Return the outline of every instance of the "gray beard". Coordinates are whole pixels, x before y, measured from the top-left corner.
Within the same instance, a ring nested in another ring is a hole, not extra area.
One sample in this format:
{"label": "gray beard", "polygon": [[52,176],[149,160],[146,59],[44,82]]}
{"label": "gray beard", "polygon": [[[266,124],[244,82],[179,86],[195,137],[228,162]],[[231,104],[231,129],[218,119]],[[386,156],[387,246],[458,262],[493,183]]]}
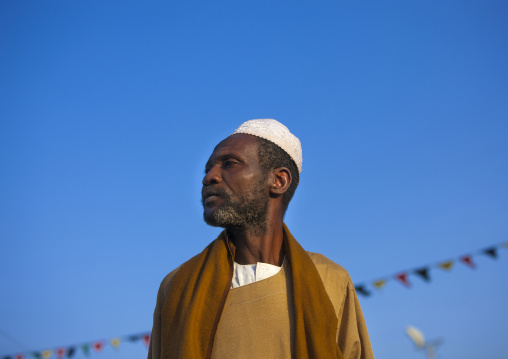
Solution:
{"label": "gray beard", "polygon": [[260,189],[240,197],[238,200],[233,200],[228,196],[223,196],[224,200],[223,205],[215,211],[210,211],[204,210],[204,219],[207,224],[213,226],[228,229],[241,229],[258,234],[262,234],[266,232],[267,228],[267,216],[268,200],[260,187]]}

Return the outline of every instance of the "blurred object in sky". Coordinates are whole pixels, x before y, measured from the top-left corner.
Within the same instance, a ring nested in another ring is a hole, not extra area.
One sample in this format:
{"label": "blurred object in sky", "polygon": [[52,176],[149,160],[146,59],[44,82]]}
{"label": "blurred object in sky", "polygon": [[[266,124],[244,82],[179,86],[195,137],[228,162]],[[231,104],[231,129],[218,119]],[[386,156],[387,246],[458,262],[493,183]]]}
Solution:
{"label": "blurred object in sky", "polygon": [[416,328],[409,325],[406,329],[406,333],[415,344],[418,348],[423,348],[425,344],[425,341],[424,336],[422,332]]}
{"label": "blurred object in sky", "polygon": [[407,326],[405,332],[419,349],[425,349],[428,359],[435,359],[435,352],[437,347],[443,343],[443,339],[438,339],[430,341],[425,342],[425,339],[423,334],[420,330],[416,328],[411,326]]}

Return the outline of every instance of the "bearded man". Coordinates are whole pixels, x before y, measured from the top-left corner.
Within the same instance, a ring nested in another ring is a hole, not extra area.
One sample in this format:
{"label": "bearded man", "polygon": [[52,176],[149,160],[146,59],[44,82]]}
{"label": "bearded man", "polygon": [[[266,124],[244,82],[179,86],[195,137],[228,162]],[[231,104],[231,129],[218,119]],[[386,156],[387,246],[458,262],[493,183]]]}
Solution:
{"label": "bearded man", "polygon": [[217,145],[206,164],[202,190],[202,200],[205,222],[210,225],[224,228],[223,232],[200,253],[173,271],[163,280],[158,293],[148,359],[187,358],[318,358],[374,359],[362,312],[351,280],[346,270],[322,255],[305,251],[293,237],[283,222],[285,212],[298,184],[302,165],[301,143],[283,124],[271,119],[259,119],[245,122],[230,136]]}

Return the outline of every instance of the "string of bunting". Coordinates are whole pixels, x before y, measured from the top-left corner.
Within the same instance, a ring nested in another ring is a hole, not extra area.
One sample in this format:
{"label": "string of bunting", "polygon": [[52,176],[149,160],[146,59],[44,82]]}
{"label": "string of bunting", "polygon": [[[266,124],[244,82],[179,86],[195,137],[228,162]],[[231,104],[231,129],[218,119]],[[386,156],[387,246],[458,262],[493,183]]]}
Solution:
{"label": "string of bunting", "polygon": [[[136,342],[140,341],[148,348],[150,340],[150,333],[136,334],[113,338],[109,340],[98,340],[81,344],[66,346],[38,351],[34,351],[13,355],[3,356],[2,359],[27,359],[31,358],[42,359],[48,359],[55,357],[58,359],[71,358],[81,350],[85,356],[89,356],[92,351],[98,353],[102,351],[105,346],[110,345],[116,350],[123,341]],[[409,278],[410,275],[416,275],[426,282],[431,282],[430,270],[434,268],[438,268],[449,272],[457,261],[467,266],[472,269],[476,269],[476,262],[472,259],[478,255],[484,255],[494,259],[498,259],[498,252],[500,248],[504,248],[508,249],[508,242],[486,248],[471,254],[463,255],[455,259],[443,261],[436,264],[419,267],[411,270],[401,271],[393,275],[380,278],[371,282],[372,287],[378,290],[383,288],[389,280],[395,280],[408,288],[412,287]],[[368,297],[373,293],[366,284],[359,284],[354,286],[358,294]]]}
{"label": "string of bunting", "polygon": [[362,283],[363,284],[355,284],[355,288],[357,293],[365,297],[371,296],[373,292],[372,288],[379,290],[383,288],[389,281],[394,280],[398,282],[407,288],[411,288],[410,276],[415,275],[425,282],[430,282],[431,278],[430,273],[431,269],[437,268],[446,271],[451,271],[455,263],[459,262],[472,269],[476,269],[476,265],[474,258],[480,255],[487,256],[494,260],[498,258],[499,249],[503,248],[508,249],[508,242],[496,245],[468,254],[460,256],[454,259],[442,261],[431,265],[423,266],[409,270],[400,271],[392,275],[385,276],[370,282],[370,285]]}
{"label": "string of bunting", "polygon": [[91,352],[99,353],[108,345],[116,349],[124,342],[138,342],[140,341],[148,348],[150,340],[150,333],[140,333],[142,334],[125,335],[127,336],[116,337],[109,340],[98,340],[85,343],[71,345],[37,351],[26,352],[13,355],[3,356],[2,359],[27,359],[31,358],[42,359],[59,358],[57,359],[72,358],[80,351],[86,356],[90,356]]}

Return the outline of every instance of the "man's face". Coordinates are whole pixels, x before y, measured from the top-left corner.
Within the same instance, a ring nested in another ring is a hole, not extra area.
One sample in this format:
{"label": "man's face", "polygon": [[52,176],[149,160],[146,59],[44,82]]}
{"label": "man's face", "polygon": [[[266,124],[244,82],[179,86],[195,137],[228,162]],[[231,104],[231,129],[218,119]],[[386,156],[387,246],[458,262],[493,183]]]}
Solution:
{"label": "man's face", "polygon": [[204,219],[207,224],[225,228],[235,227],[254,228],[258,226],[265,226],[269,194],[266,175],[260,167],[257,150],[257,138],[253,136],[244,134],[236,134],[225,139],[216,146],[206,165],[202,191],[202,202],[204,210]]}

